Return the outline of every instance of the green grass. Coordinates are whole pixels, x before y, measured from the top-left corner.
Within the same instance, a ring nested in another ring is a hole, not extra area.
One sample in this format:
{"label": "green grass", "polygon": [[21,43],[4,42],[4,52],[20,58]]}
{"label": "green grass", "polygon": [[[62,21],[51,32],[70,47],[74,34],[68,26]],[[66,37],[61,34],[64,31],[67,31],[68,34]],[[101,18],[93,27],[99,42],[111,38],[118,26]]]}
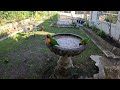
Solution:
{"label": "green grass", "polygon": [[[59,56],[56,55],[47,48],[45,44],[45,35],[49,33],[51,35],[59,33],[72,33],[77,34],[85,38],[86,37],[87,37],[81,30],[73,28],[64,28],[50,27],[51,22],[46,22],[46,21],[42,24],[45,26],[45,30],[43,31],[37,31],[35,35],[35,37],[30,34],[26,35],[25,33],[19,33],[10,38],[5,40],[1,42],[0,43],[0,78],[15,78],[32,79],[30,78],[36,79],[48,77],[53,71],[53,70],[57,64],[57,60],[59,59]],[[90,55],[94,54],[98,54],[101,55],[102,53],[92,41],[89,42],[88,46],[84,52],[77,56],[73,57],[72,56],[73,62],[74,64],[80,66],[81,68],[83,70],[82,74],[80,71],[80,74],[85,76],[89,76],[94,75],[92,74],[96,72],[95,69],[94,62],[90,60],[89,59]],[[7,63],[4,62],[6,59],[10,61]],[[57,16],[55,16],[53,21],[55,21]],[[25,37],[28,36],[28,38]],[[49,58],[49,62],[48,60]],[[81,66],[79,65],[83,65]]]}

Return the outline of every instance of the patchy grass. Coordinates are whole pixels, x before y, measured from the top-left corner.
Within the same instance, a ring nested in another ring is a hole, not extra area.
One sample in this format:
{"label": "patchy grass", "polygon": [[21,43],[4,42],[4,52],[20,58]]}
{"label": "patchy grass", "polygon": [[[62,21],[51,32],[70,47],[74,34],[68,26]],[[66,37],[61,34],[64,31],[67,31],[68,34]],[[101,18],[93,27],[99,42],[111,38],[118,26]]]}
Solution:
{"label": "patchy grass", "polygon": [[[51,22],[46,22],[46,20],[43,24],[45,28],[45,30],[43,31],[38,31],[35,33],[35,37],[31,34],[19,33],[13,36],[12,37],[1,42],[0,43],[0,78],[5,79],[27,79],[38,79],[47,78],[52,74],[53,70],[57,64],[57,60],[59,59],[59,56],[56,55],[47,48],[45,44],[45,35],[49,33],[50,34],[52,35],[58,33],[72,33],[77,34],[83,37],[87,37],[81,30],[73,28],[64,28],[50,27]],[[102,53],[96,45],[91,41],[85,51],[79,55],[71,58],[73,59],[73,64],[78,66],[80,67],[79,74],[85,76],[91,77],[93,74],[97,72],[93,61],[90,60],[89,57],[92,54],[102,54]],[[6,64],[5,60],[9,60],[8,61]],[[55,19],[53,21],[57,19],[56,16]]]}

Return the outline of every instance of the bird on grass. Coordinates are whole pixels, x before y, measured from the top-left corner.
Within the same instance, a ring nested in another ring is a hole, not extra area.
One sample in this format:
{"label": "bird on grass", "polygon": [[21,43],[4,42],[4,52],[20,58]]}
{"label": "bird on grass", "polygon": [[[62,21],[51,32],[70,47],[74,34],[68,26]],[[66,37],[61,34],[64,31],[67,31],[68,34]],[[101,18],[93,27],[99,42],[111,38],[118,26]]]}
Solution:
{"label": "bird on grass", "polygon": [[90,40],[90,38],[86,38],[82,39],[79,45],[86,45]]}
{"label": "bird on grass", "polygon": [[49,34],[47,36],[47,43],[48,43],[52,46],[59,45],[57,41]]}

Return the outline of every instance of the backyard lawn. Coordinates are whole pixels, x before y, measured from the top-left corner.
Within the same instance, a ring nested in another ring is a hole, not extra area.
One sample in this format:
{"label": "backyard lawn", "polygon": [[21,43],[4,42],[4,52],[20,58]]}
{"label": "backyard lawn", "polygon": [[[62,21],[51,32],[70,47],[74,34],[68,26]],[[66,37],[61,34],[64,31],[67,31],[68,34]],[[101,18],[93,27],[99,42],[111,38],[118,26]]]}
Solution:
{"label": "backyard lawn", "polygon": [[[39,31],[35,32],[35,36],[34,38],[33,34],[27,34],[23,32],[17,34],[1,42],[0,43],[0,78],[3,79],[40,79],[49,78],[49,77],[52,73],[54,69],[57,64],[57,59],[58,61],[59,57],[49,50],[45,44],[45,40],[46,36],[48,33],[52,35],[54,34],[61,33],[72,33],[77,34],[83,37],[87,37],[80,29],[70,28],[64,28],[50,27],[51,22],[45,21],[43,23],[45,30],[43,31]],[[98,70],[96,66],[94,61],[90,60],[90,55],[102,55],[102,53],[96,45],[91,41],[90,41],[85,51],[80,54],[80,55],[73,57],[72,56],[73,63],[74,65],[79,67],[79,76],[87,77],[91,77],[94,75],[92,74],[98,73]],[[57,17],[53,17],[54,21],[56,18]],[[28,38],[25,37],[29,36],[28,37]]]}

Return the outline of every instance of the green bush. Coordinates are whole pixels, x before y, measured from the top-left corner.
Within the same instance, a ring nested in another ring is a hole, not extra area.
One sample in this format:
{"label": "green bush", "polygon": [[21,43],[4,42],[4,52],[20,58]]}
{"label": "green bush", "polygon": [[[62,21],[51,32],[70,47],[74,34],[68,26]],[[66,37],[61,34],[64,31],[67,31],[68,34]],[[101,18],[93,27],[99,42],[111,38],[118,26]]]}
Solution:
{"label": "green bush", "polygon": [[89,21],[87,19],[84,24],[83,22],[83,26],[88,27],[89,27]]}
{"label": "green bush", "polygon": [[107,36],[105,32],[100,30],[101,31],[96,32],[98,33],[96,34],[102,38],[106,38]]}
{"label": "green bush", "polygon": [[4,30],[1,31],[0,29],[0,38],[7,36],[8,34],[7,29],[6,31]]}
{"label": "green bush", "polygon": [[93,31],[97,32],[98,30],[98,29],[95,24],[94,26],[93,24],[92,29]]}
{"label": "green bush", "polygon": [[18,21],[28,18],[33,16],[34,12],[32,11],[0,11],[0,25],[3,25],[7,23]]}
{"label": "green bush", "polygon": [[[45,11],[0,11],[0,25],[4,25],[4,24],[12,22],[17,22],[15,21],[19,22],[18,21],[32,17],[36,18],[36,20],[40,20],[38,21],[43,20],[44,20],[48,19],[54,15],[57,14],[57,11],[49,11],[51,12]],[[46,18],[43,18],[43,16],[46,16]]]}
{"label": "green bush", "polygon": [[77,26],[76,22],[72,22],[71,26],[76,27]]}

